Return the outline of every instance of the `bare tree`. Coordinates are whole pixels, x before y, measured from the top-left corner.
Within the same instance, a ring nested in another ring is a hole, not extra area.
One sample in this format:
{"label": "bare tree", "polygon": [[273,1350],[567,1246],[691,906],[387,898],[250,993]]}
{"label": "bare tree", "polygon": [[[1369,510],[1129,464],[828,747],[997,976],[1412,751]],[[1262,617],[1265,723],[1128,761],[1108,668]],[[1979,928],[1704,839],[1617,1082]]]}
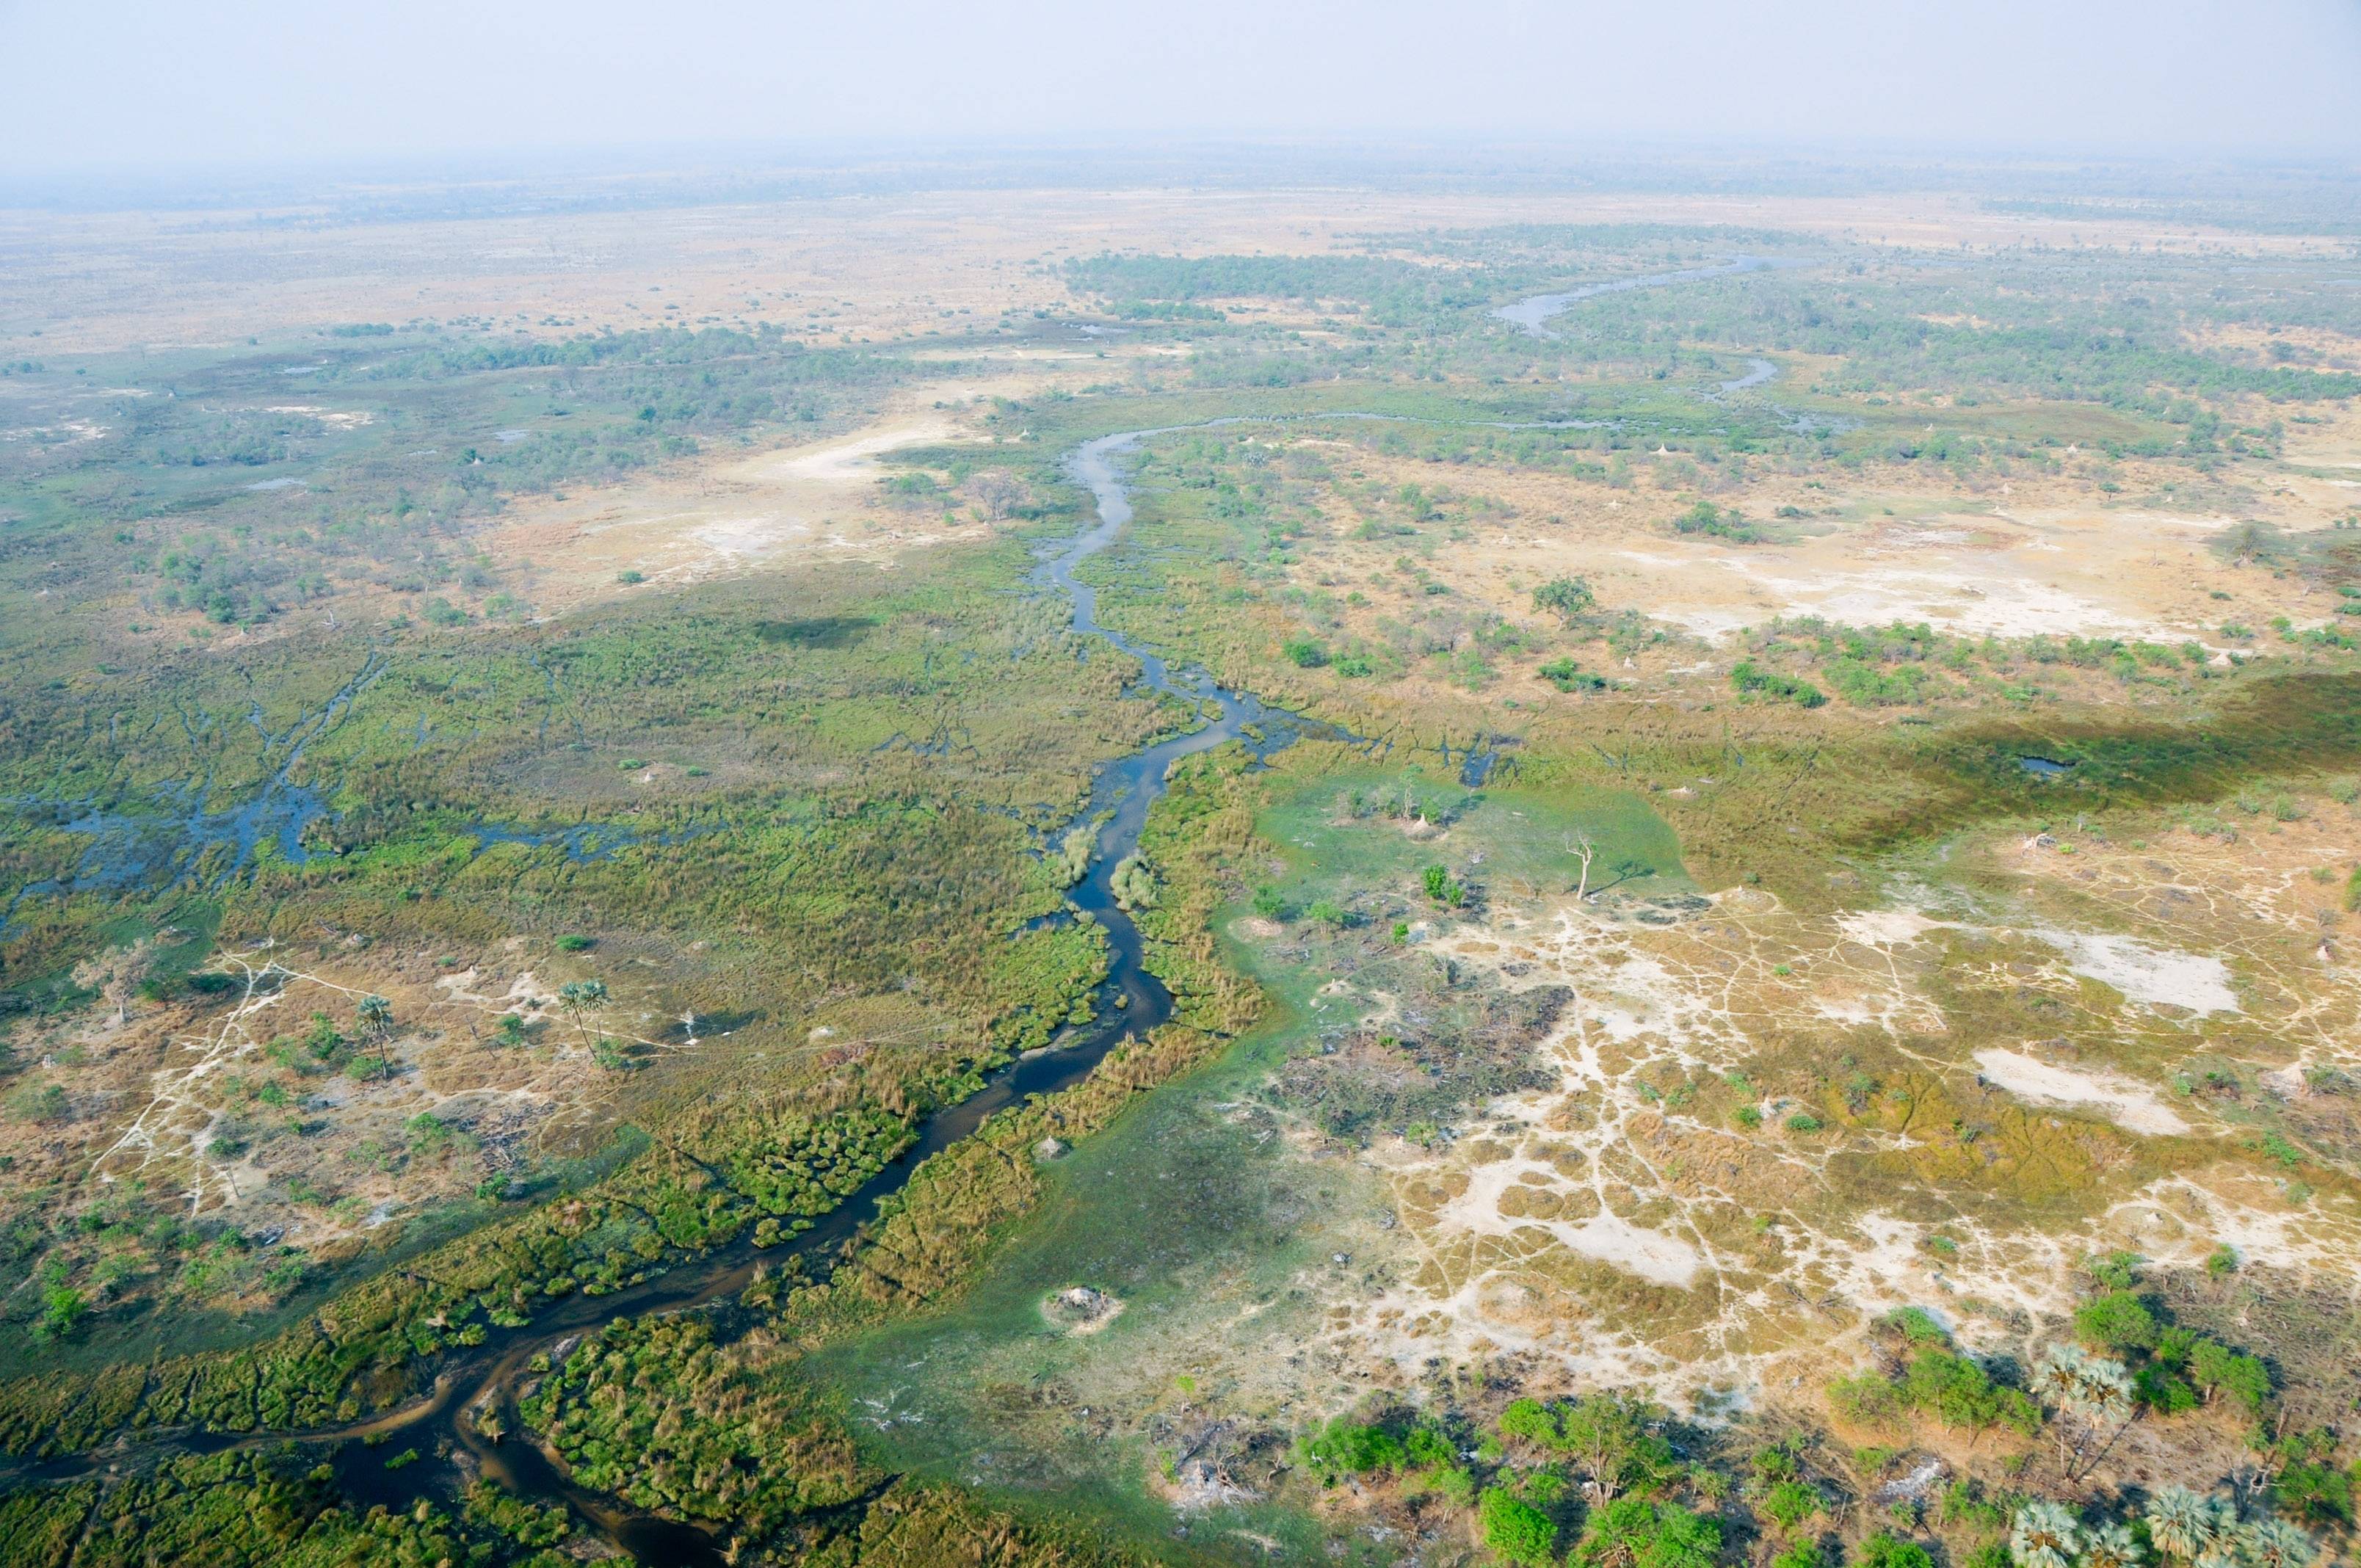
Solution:
{"label": "bare tree", "polygon": [[1580,870],[1576,892],[1577,902],[1581,902],[1587,894],[1587,877],[1598,848],[1595,840],[1588,831],[1579,829],[1570,836],[1566,843],[1567,851],[1579,861]]}
{"label": "bare tree", "polygon": [[115,1008],[115,1026],[120,1027],[127,1023],[128,1003],[153,968],[156,955],[152,941],[143,937],[129,946],[97,955],[77,966],[71,973],[72,982],[98,992]]}
{"label": "bare tree", "polygon": [[994,521],[1004,520],[1013,509],[1027,499],[1027,492],[1023,483],[1007,470],[994,469],[973,476],[969,485]]}

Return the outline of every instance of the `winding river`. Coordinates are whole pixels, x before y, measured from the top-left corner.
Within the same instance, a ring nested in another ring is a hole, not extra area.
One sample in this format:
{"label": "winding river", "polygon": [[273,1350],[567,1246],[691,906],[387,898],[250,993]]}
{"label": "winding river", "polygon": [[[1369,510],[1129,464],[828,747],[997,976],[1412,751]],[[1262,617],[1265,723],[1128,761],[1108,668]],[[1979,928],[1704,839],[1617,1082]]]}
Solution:
{"label": "winding river", "polygon": [[[1101,820],[1091,866],[1069,897],[1108,935],[1109,974],[1096,996],[1093,1019],[991,1075],[981,1091],[927,1118],[910,1146],[790,1245],[760,1252],[744,1240],[686,1262],[644,1283],[601,1297],[566,1297],[522,1329],[495,1331],[482,1346],[446,1354],[426,1398],[350,1427],[295,1433],[181,1433],[53,1461],[0,1464],[0,1488],[62,1480],[158,1458],[291,1442],[328,1448],[341,1489],[357,1503],[405,1510],[422,1497],[452,1498],[472,1467],[531,1501],[566,1504],[618,1546],[650,1564],[721,1564],[724,1546],[703,1528],[641,1512],[573,1483],[555,1456],[530,1438],[515,1407],[536,1354],[557,1359],[583,1336],[623,1317],[705,1307],[715,1311],[717,1337],[734,1338],[755,1321],[736,1300],[762,1265],[800,1256],[820,1266],[847,1245],[926,1158],[972,1135],[994,1111],[1079,1083],[1122,1038],[1145,1034],[1170,1018],[1174,999],[1145,965],[1142,936],[1112,891],[1115,868],[1135,850],[1173,762],[1236,740],[1264,757],[1307,733],[1338,733],[1218,684],[1201,669],[1180,668],[1096,620],[1094,588],[1074,576],[1077,566],[1113,543],[1134,515],[1117,459],[1156,431],[1135,431],[1087,441],[1069,457],[1069,473],[1095,498],[1099,522],[1045,558],[1032,574],[1035,585],[1070,597],[1074,630],[1114,645],[1140,662],[1140,685],[1192,707],[1201,723],[1101,769],[1082,820]],[[386,1459],[416,1449],[416,1461],[389,1469]]]}
{"label": "winding river", "polygon": [[[1104,766],[1081,819],[1100,822],[1092,861],[1071,901],[1108,935],[1109,974],[1096,996],[1093,1019],[991,1075],[979,1092],[927,1118],[910,1146],[790,1245],[762,1252],[744,1240],[691,1260],[642,1284],[601,1297],[568,1296],[522,1329],[494,1330],[482,1346],[446,1353],[425,1398],[350,1427],[302,1432],[169,1434],[54,1461],[0,1463],[0,1489],[64,1480],[170,1456],[290,1442],[327,1448],[341,1488],[357,1503],[405,1510],[422,1497],[452,1498],[472,1468],[532,1501],[564,1504],[642,1563],[691,1565],[722,1564],[725,1548],[708,1529],[630,1509],[614,1497],[577,1486],[553,1454],[526,1434],[516,1403],[537,1354],[558,1359],[582,1337],[624,1317],[706,1307],[713,1312],[718,1338],[735,1338],[757,1321],[737,1299],[764,1262],[775,1266],[797,1256],[825,1269],[925,1159],[971,1135],[997,1110],[1079,1083],[1123,1037],[1147,1033],[1171,1017],[1173,997],[1145,966],[1142,937],[1112,892],[1115,868],[1134,852],[1174,761],[1238,740],[1263,757],[1307,734],[1353,738],[1218,684],[1202,669],[1172,667],[1161,655],[1098,622],[1094,590],[1075,570],[1115,543],[1134,515],[1118,461],[1147,438],[1177,429],[1270,421],[1230,419],[1111,434],[1083,443],[1068,458],[1069,476],[1094,497],[1098,522],[1040,560],[1031,581],[1071,599],[1074,630],[1119,649],[1140,663],[1142,687],[1191,708],[1200,721],[1187,731]],[[1691,281],[1790,264],[1745,256],[1723,265],[1619,280],[1525,300],[1493,313],[1545,337],[1543,323],[1580,300],[1609,292]],[[290,824],[265,821],[310,733],[294,735],[261,804],[230,820],[239,862],[266,830],[297,835],[312,803],[300,801]],[[1463,780],[1477,785],[1499,752],[1480,737],[1464,757]],[[1722,388],[1733,392],[1766,382],[1773,367],[1757,359],[1748,376]],[[1499,428],[1567,429],[1588,422],[1501,422]],[[387,1457],[416,1449],[416,1461],[389,1469]],[[1311,417],[1388,419],[1400,416],[1334,413]]]}
{"label": "winding river", "polygon": [[1582,301],[1612,293],[1681,284],[1806,263],[1796,259],[1741,256],[1722,264],[1680,269],[1664,273],[1620,279],[1580,287],[1567,291],[1532,296],[1492,311],[1493,317],[1516,324],[1534,337],[1555,337],[1543,323]]}

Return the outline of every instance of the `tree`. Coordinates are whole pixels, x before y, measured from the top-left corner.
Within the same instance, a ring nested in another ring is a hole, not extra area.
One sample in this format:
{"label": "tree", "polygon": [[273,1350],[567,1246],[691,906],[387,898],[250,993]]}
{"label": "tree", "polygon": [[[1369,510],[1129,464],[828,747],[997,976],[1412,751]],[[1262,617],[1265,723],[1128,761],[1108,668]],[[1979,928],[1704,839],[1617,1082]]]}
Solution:
{"label": "tree", "polygon": [[71,1333],[88,1310],[88,1300],[80,1290],[61,1282],[49,1288],[44,1295],[44,1313],[32,1331],[37,1339],[46,1341],[62,1338]]}
{"label": "tree", "polygon": [[371,1036],[379,1050],[382,1073],[389,1078],[393,1074],[386,1047],[393,1026],[393,1014],[390,1001],[380,995],[371,993],[362,997],[357,1006],[357,1020]]}
{"label": "tree", "polygon": [[2103,1349],[2151,1348],[2158,1343],[2158,1326],[2153,1314],[2136,1294],[2126,1288],[2109,1291],[2084,1303],[2073,1315],[2078,1334],[2087,1343]]}
{"label": "tree", "polygon": [[2190,1373],[2210,1405],[2218,1392],[2227,1391],[2246,1406],[2250,1414],[2259,1415],[2269,1400],[2271,1390],[2268,1366],[2257,1357],[2238,1354],[2213,1340],[2201,1340],[2190,1349]]}
{"label": "tree", "polygon": [[604,981],[594,979],[566,982],[560,989],[559,1001],[575,1024],[586,1047],[589,1042],[583,1020],[588,1013],[606,1004],[610,997]]}
{"label": "tree", "polygon": [[1539,1508],[1502,1487],[1492,1487],[1482,1493],[1478,1507],[1478,1518],[1485,1545],[1503,1562],[1523,1568],[1545,1568],[1552,1563],[1556,1533],[1554,1523]]}
{"label": "tree", "polygon": [[72,983],[98,992],[115,1008],[115,1024],[118,1028],[127,1023],[128,1003],[155,966],[155,949],[149,939],[143,937],[127,947],[113,949],[83,961],[71,971]]}
{"label": "tree", "polygon": [[1653,1429],[1663,1413],[1648,1402],[1604,1392],[1549,1406],[1530,1398],[1514,1401],[1500,1418],[1501,1433],[1529,1442],[1552,1453],[1576,1461],[1587,1474],[1586,1488],[1598,1504],[1610,1501],[1629,1486],[1649,1479],[1672,1462],[1670,1444]]}
{"label": "tree", "polygon": [[976,475],[970,480],[970,487],[994,521],[1005,520],[1013,509],[1021,504],[1028,498],[1028,491],[1022,482],[1007,470],[993,469]]}
{"label": "tree", "polygon": [[2319,1557],[2319,1549],[2310,1534],[2298,1526],[2283,1519],[2268,1519],[2252,1521],[2238,1531],[2238,1555],[2251,1568],[2308,1568]]}
{"label": "tree", "polygon": [[2118,1433],[2136,1413],[2131,1379],[2122,1364],[2108,1358],[2092,1356],[2071,1343],[2052,1346],[2037,1367],[2033,1381],[2034,1389],[2057,1404],[2060,1418],[2055,1424],[2062,1470],[2070,1480],[2101,1432],[2112,1424]]}
{"label": "tree", "polygon": [[1115,869],[1110,879],[1110,887],[1119,908],[1128,911],[1137,908],[1154,908],[1158,900],[1157,881],[1153,871],[1139,855],[1126,856]]}
{"label": "tree", "polygon": [[2078,1568],[2137,1568],[2141,1555],[2137,1542],[2130,1530],[2121,1523],[2109,1523],[2093,1528],[2088,1534]]}
{"label": "tree", "polygon": [[1408,1453],[1402,1442],[1379,1426],[1357,1423],[1341,1415],[1299,1442],[1300,1452],[1309,1465],[1332,1477],[1338,1474],[1360,1474],[1400,1466]]}
{"label": "tree", "polygon": [[495,1040],[499,1045],[511,1047],[521,1047],[526,1042],[525,1022],[522,1015],[513,1012],[500,1014],[495,1025]]}
{"label": "tree", "polygon": [[2146,1515],[2151,1540],[2160,1552],[2192,1564],[2210,1552],[2224,1531],[2224,1509],[2217,1501],[2183,1486],[2167,1486],[2158,1489],[2147,1505]]}
{"label": "tree", "polygon": [[1563,624],[1570,626],[1595,605],[1595,595],[1585,578],[1559,576],[1543,583],[1532,592],[1532,602],[1534,609],[1555,614]]}
{"label": "tree", "polygon": [[2081,1531],[2075,1513],[2065,1506],[2049,1500],[2034,1500],[2022,1505],[2015,1514],[2009,1539],[2010,1556],[2018,1568],[2071,1568],[2081,1545]]}
{"label": "tree", "polygon": [[1567,851],[1578,861],[1579,870],[1576,895],[1577,902],[1581,902],[1587,894],[1587,877],[1598,850],[1596,840],[1587,830],[1576,830],[1566,841]]}

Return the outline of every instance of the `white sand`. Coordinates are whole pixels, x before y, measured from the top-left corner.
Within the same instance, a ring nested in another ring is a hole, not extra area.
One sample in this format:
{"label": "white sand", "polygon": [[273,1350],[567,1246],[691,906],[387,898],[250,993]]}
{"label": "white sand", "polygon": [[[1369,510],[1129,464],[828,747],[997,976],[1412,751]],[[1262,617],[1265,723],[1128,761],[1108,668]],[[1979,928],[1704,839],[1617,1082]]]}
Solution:
{"label": "white sand", "polygon": [[2186,1134],[2190,1125],[2148,1088],[2130,1081],[2067,1069],[2016,1052],[1990,1047],[1976,1053],[1974,1059],[1988,1080],[2014,1095],[2040,1103],[2092,1106],[2105,1113],[2110,1120],[2129,1131],[2158,1135]]}
{"label": "white sand", "polygon": [[2130,937],[2035,928],[2027,933],[2066,953],[2071,971],[2110,986],[2131,1001],[2182,1007],[2201,1014],[2241,1012],[2226,964],[2221,959],[2152,947]]}

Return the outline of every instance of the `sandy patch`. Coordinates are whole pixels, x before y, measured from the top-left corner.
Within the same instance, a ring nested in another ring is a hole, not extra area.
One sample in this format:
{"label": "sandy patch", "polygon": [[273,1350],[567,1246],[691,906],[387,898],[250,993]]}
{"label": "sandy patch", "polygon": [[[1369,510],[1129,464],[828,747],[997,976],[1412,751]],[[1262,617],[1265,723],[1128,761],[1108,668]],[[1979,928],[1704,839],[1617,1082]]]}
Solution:
{"label": "sandy patch", "polygon": [[2069,968],[2076,974],[2107,984],[2134,1002],[2182,1007],[2200,1014],[2241,1012],[2226,964],[2217,958],[2156,948],[2132,938],[2119,935],[2075,933],[2037,927],[2028,933],[2068,955]]}
{"label": "sandy patch", "polygon": [[1877,947],[1905,945],[1916,941],[1928,930],[1938,928],[1945,923],[1930,919],[1914,909],[1900,908],[1858,912],[1839,917],[1837,928],[1845,938],[1863,946]]}
{"label": "sandy patch", "polygon": [[366,426],[373,422],[373,415],[364,411],[332,411],[319,405],[269,405],[266,411],[306,415],[334,429],[349,430]]}
{"label": "sandy patch", "polygon": [[2014,1051],[1988,1047],[1973,1056],[1985,1079],[2011,1093],[2039,1103],[2095,1107],[2125,1130],[2154,1135],[2179,1135],[2191,1132],[2190,1124],[2146,1087],[2125,1080],[2068,1069]]}

